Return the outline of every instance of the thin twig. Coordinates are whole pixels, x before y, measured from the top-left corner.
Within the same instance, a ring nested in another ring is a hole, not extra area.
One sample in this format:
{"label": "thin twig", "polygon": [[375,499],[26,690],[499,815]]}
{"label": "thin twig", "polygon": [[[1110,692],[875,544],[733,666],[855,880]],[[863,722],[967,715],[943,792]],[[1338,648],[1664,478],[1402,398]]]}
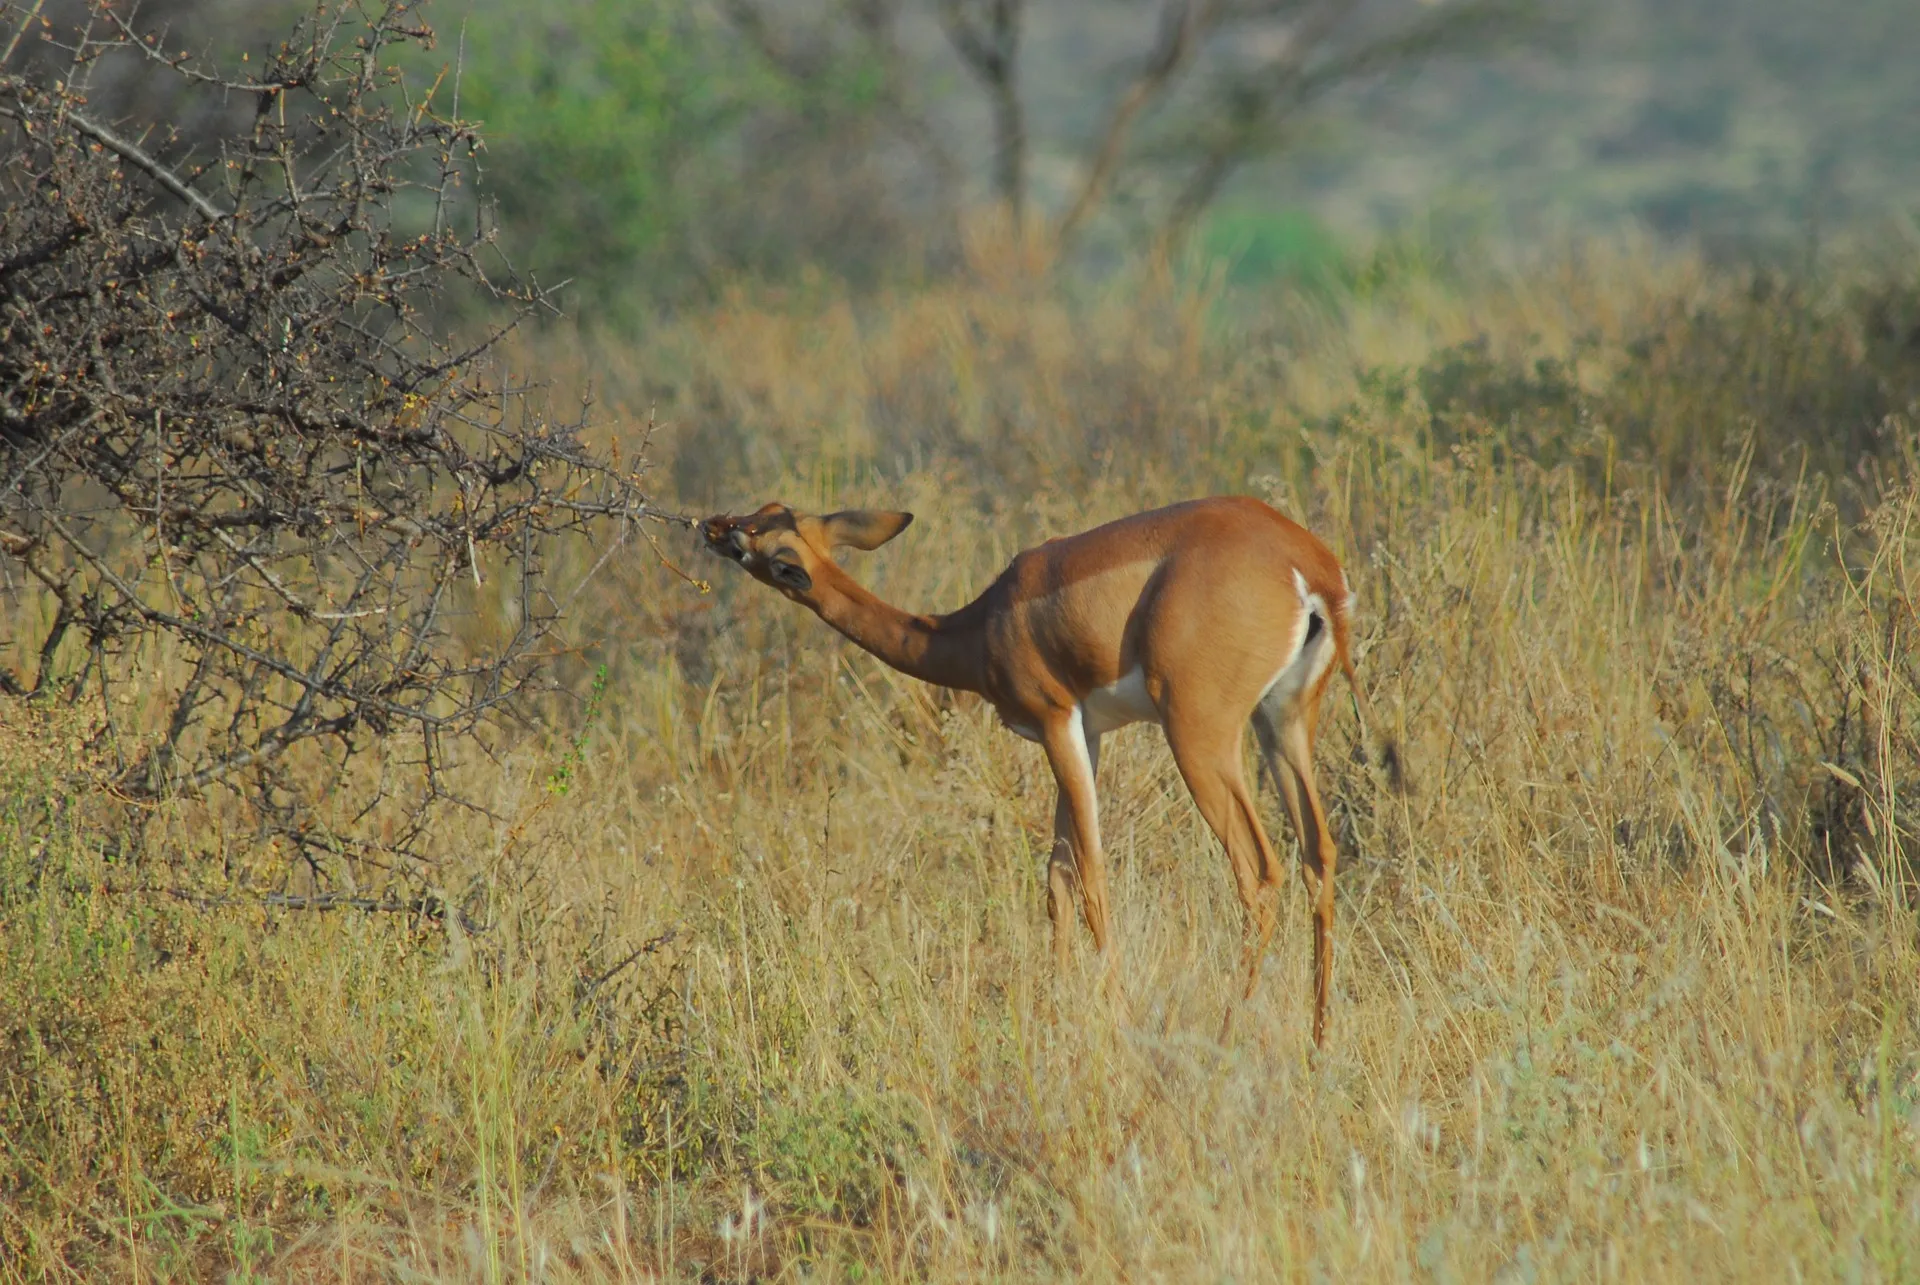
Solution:
{"label": "thin twig", "polygon": [[24,35],[41,13],[45,0],[34,0],[31,8],[25,13],[8,42],[4,51],[0,51],[0,66],[4,66],[12,57]]}
{"label": "thin twig", "polygon": [[[170,170],[144,150],[69,106],[60,115],[77,132],[98,142],[147,174],[162,187],[191,206],[210,222],[219,222],[229,217],[208,199],[185,184]],[[33,124],[34,116],[24,109],[0,106],[0,114],[24,124]],[[6,87],[14,90],[18,101],[17,83]]]}
{"label": "thin twig", "polygon": [[221,909],[249,906],[288,911],[326,913],[349,910],[372,914],[406,914],[438,920],[452,915],[464,931],[475,935],[488,932],[491,926],[478,921],[440,896],[431,894],[412,898],[377,898],[343,893],[291,894],[278,892],[247,895],[205,892],[182,886],[145,885],[125,886],[104,885],[100,891],[117,896],[164,896],[189,903],[201,909]]}
{"label": "thin twig", "polygon": [[658,952],[677,938],[679,931],[677,926],[643,943],[619,962],[586,984],[581,991],[579,1001],[583,1004],[592,998],[600,988],[644,956]]}

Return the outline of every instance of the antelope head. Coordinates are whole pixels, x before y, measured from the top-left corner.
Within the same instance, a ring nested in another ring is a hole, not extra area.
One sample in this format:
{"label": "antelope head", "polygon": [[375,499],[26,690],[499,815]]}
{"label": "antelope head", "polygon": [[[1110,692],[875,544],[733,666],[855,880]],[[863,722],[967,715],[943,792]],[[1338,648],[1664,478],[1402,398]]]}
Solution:
{"label": "antelope head", "polygon": [[714,515],[701,524],[701,535],[708,551],[744,567],[750,575],[797,601],[806,600],[823,568],[834,565],[834,551],[842,546],[871,551],[895,537],[914,520],[911,513],[862,510],[845,510],[822,517],[800,513],[775,501],[743,516]]}

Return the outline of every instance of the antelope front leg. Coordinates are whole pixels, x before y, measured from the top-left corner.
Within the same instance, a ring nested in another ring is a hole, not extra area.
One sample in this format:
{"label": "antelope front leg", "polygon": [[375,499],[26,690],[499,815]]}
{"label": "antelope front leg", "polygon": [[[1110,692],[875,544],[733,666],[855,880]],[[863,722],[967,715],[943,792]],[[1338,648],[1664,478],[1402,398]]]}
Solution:
{"label": "antelope front leg", "polygon": [[1060,847],[1062,813],[1067,824],[1064,828],[1080,889],[1085,920],[1103,959],[1109,952],[1109,898],[1100,839],[1095,782],[1097,742],[1087,737],[1077,708],[1051,720],[1044,729],[1043,743],[1059,789],[1055,846],[1049,865],[1050,909],[1054,916],[1056,959],[1064,965],[1068,953],[1063,936],[1070,903],[1066,901],[1065,874]]}

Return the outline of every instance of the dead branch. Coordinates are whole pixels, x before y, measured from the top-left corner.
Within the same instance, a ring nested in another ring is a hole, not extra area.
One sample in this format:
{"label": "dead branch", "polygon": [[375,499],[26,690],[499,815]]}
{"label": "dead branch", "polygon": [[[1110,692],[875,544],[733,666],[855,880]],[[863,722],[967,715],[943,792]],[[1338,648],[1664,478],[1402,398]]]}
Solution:
{"label": "dead branch", "polygon": [[[141,148],[68,106],[59,113],[59,122],[96,141],[146,173],[167,191],[192,207],[209,222],[217,222],[227,216],[213,203],[180,180],[169,168],[161,164]],[[30,104],[34,96],[30,87],[16,77],[0,78],[0,93],[14,97],[13,105],[0,105],[0,115],[12,119],[29,128],[46,122],[37,121]]]}
{"label": "dead branch", "polygon": [[[0,690],[35,700],[99,696],[119,760],[102,793],[145,807],[166,794],[218,795],[243,805],[263,840],[282,838],[319,879],[326,862],[419,864],[442,810],[476,805],[456,777],[476,732],[532,725],[552,684],[543,667],[569,647],[551,569],[570,547],[632,522],[680,521],[648,502],[638,461],[617,469],[582,445],[583,422],[551,419],[538,389],[500,376],[489,352],[522,319],[550,306],[540,290],[514,282],[477,219],[463,232],[444,213],[472,190],[476,129],[399,83],[400,49],[429,40],[407,4],[319,11],[239,77],[202,60],[160,54],[125,16],[100,1],[65,50],[72,67],[0,74],[0,109],[11,146],[0,154],[0,562],[28,589],[22,617],[51,622],[6,660]],[[152,123],[105,121],[85,107],[82,71],[105,52],[136,47],[228,132],[186,144]],[[437,320],[454,296],[492,308],[477,336],[450,334]],[[272,107],[237,117],[216,108],[240,89]],[[32,13],[0,0],[0,25],[15,27]]]}
{"label": "dead branch", "polygon": [[387,898],[338,893],[304,895],[274,892],[243,895],[204,891],[184,886],[143,884],[125,887],[107,884],[100,891],[113,896],[159,896],[186,903],[203,910],[251,906],[273,910],[322,913],[353,911],[369,914],[401,914],[431,921],[443,921],[451,915],[468,935],[484,935],[491,927],[472,918],[468,913],[435,894],[409,898]]}

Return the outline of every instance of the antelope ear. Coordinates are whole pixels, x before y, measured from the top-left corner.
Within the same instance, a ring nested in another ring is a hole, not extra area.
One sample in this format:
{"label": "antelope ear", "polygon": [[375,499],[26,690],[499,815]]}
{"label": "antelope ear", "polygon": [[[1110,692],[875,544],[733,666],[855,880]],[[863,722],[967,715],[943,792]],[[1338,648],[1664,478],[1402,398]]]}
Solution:
{"label": "antelope ear", "polygon": [[872,550],[896,537],[913,521],[912,513],[862,510],[848,510],[834,513],[820,520],[831,547],[848,546],[863,550]]}

